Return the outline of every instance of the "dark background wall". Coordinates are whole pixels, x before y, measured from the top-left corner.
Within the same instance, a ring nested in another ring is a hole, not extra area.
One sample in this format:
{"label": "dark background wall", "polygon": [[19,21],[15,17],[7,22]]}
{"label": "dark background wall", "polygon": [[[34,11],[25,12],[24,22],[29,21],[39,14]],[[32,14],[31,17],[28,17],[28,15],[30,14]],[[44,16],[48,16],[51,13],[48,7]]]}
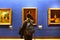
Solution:
{"label": "dark background wall", "polygon": [[[25,7],[37,7],[38,9],[38,24],[36,27],[35,25],[35,36],[39,37],[40,36],[60,36],[60,26],[48,26],[48,21],[47,23],[48,19],[48,8],[59,8],[60,6],[60,0],[0,0],[0,8],[12,8],[12,30],[8,29],[10,28],[4,28],[7,26],[0,26],[1,27],[3,28],[0,28],[0,36],[14,36],[18,37],[19,36],[18,31],[19,33],[19,28],[21,27],[22,23],[22,8]],[[44,27],[43,28],[42,30],[38,30],[38,26],[40,24]],[[9,26],[8,25],[8,27],[9,27]]]}

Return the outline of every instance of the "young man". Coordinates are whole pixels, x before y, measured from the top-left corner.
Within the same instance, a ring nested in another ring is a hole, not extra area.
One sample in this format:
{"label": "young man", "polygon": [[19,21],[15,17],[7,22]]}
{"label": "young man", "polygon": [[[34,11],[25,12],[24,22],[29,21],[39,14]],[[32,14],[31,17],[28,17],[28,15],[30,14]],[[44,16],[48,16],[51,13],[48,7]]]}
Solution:
{"label": "young man", "polygon": [[26,19],[24,22],[20,31],[21,37],[25,36],[24,37],[24,39],[27,40],[32,40],[32,36],[34,32],[33,21],[34,20],[30,17],[33,17],[29,14],[27,14]]}

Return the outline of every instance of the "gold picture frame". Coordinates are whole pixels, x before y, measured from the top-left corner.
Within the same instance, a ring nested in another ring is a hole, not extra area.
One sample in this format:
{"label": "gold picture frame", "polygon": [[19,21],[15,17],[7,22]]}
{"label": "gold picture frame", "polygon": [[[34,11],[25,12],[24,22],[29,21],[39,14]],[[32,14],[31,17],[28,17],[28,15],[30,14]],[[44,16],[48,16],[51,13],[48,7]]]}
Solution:
{"label": "gold picture frame", "polygon": [[10,8],[0,8],[0,25],[11,25],[11,21],[12,17],[11,19],[12,15],[12,9]]}
{"label": "gold picture frame", "polygon": [[37,8],[35,7],[23,7],[22,10],[22,23],[25,21],[27,12],[28,11],[32,12],[30,14],[34,20],[34,21],[33,25],[37,25]]}
{"label": "gold picture frame", "polygon": [[48,25],[51,25],[53,26],[56,25],[54,26],[58,25],[56,26],[60,25],[60,8],[49,8],[48,11]]}

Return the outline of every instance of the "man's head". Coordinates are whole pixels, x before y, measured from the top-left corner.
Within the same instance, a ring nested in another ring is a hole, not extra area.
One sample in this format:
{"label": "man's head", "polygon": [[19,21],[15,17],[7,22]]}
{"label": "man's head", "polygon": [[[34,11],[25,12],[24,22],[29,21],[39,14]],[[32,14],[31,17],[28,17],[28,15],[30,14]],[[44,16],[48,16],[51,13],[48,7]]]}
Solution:
{"label": "man's head", "polygon": [[27,11],[28,14],[32,13],[30,12],[32,11]]}
{"label": "man's head", "polygon": [[29,14],[28,15],[27,13],[26,18],[28,21],[33,20],[32,16]]}

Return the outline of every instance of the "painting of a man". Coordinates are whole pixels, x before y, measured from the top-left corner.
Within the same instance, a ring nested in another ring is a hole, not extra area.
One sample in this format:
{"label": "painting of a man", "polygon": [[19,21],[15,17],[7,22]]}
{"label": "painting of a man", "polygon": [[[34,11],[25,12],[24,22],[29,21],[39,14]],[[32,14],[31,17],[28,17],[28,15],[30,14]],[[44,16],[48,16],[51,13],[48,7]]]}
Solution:
{"label": "painting of a man", "polygon": [[26,14],[28,14],[32,16],[30,18],[34,20],[34,25],[38,24],[37,23],[37,8],[22,8],[22,24],[23,22],[26,18]]}

